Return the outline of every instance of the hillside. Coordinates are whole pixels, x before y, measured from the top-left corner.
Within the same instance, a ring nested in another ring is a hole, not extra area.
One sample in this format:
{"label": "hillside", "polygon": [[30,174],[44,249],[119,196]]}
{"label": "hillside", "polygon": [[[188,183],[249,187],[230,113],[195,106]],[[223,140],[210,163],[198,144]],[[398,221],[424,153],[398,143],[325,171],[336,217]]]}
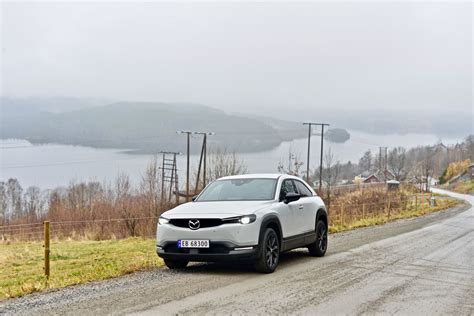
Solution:
{"label": "hillside", "polygon": [[[185,151],[185,136],[175,134],[177,130],[211,131],[217,134],[209,138],[209,142],[233,150],[244,152],[271,149],[280,144],[284,140],[305,136],[304,129],[289,128],[285,126],[279,129],[257,119],[227,114],[222,111],[196,104],[119,102],[105,106],[90,107],[74,111],[60,113],[40,112],[30,112],[14,115],[4,116],[2,124],[1,138],[17,138],[26,139],[33,143],[55,143],[79,145],[106,148],[122,148],[144,153],[153,153],[162,150]],[[199,149],[199,140],[194,140],[192,149],[195,153]]]}

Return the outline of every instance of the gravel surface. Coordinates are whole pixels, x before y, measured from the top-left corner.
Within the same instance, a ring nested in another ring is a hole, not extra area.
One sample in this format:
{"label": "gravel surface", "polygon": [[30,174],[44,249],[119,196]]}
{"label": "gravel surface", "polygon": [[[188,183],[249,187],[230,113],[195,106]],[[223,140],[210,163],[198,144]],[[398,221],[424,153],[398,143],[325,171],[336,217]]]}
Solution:
{"label": "gravel surface", "polygon": [[[472,315],[474,311],[474,208],[466,204],[444,211],[417,218],[396,221],[385,225],[355,230],[330,236],[328,254],[323,258],[310,258],[305,250],[296,250],[283,255],[276,273],[265,275],[255,273],[249,266],[214,264],[195,264],[183,270],[156,269],[110,280],[71,287],[46,293],[38,293],[0,303],[0,313],[11,314],[165,314],[290,314],[441,314]],[[474,203],[474,196],[449,193],[454,196]]]}

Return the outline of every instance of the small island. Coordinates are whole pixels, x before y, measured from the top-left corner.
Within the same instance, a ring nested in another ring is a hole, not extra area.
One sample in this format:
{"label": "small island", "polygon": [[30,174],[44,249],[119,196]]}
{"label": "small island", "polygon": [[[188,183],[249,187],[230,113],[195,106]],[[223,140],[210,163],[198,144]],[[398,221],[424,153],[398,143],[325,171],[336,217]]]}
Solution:
{"label": "small island", "polygon": [[348,140],[350,139],[350,135],[348,131],[344,129],[340,128],[332,128],[334,129],[329,129],[324,135],[325,139],[331,142],[338,143],[344,143]]}

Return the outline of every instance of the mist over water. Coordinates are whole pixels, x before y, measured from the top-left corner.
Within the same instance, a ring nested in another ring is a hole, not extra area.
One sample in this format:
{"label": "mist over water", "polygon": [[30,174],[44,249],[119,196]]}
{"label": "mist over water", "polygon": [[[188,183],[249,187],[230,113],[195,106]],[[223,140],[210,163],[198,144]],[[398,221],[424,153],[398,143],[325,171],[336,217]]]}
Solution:
{"label": "mist over water", "polygon": [[[71,181],[113,181],[119,173],[124,173],[129,175],[134,185],[138,185],[146,167],[152,159],[152,155],[132,155],[118,149],[98,149],[88,147],[52,144],[40,145],[32,145],[26,141],[16,140],[1,140],[0,145],[0,181],[5,181],[9,178],[17,178],[23,187],[37,186],[43,189],[50,189],[60,186],[65,186]],[[454,144],[462,139],[450,138],[440,139],[436,136],[431,134],[404,134],[375,135],[351,130],[351,139],[344,143],[332,143],[325,140],[324,151],[331,150],[337,160],[341,162],[357,162],[364,152],[369,149],[375,154],[380,146],[403,146],[408,148],[417,146],[434,144],[441,140],[445,144]],[[307,144],[307,139],[298,139],[288,142],[284,142],[272,150],[260,152],[238,154],[238,158],[244,161],[248,168],[248,173],[256,173],[277,172],[277,166],[281,161],[286,167],[290,151],[306,164]],[[311,143],[311,160],[310,165],[312,169],[319,165],[320,145],[320,136],[313,136]],[[186,156],[181,154],[178,158],[180,185],[184,185],[186,162]],[[199,159],[199,155],[191,155],[191,167],[196,169]],[[192,142],[200,142],[200,139],[192,139]],[[160,164],[161,155],[157,157]]]}

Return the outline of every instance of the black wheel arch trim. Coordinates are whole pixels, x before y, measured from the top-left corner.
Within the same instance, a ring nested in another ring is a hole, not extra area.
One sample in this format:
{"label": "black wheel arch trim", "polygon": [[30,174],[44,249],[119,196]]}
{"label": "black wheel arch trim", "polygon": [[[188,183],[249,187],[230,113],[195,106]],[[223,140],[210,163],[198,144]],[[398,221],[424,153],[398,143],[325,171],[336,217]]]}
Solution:
{"label": "black wheel arch trim", "polygon": [[275,215],[273,214],[269,214],[271,215],[266,215],[262,220],[260,228],[259,236],[259,240],[258,244],[260,248],[262,246],[265,229],[266,228],[271,224],[275,224],[278,228],[277,234],[279,241],[280,248],[281,248],[283,239],[283,235],[281,225],[279,218]]}
{"label": "black wheel arch trim", "polygon": [[315,229],[316,231],[316,226],[318,222],[321,218],[321,217],[325,217],[326,221],[325,220],[326,225],[326,229],[328,229],[329,223],[328,213],[327,212],[325,208],[319,208],[317,212],[317,213],[315,221]]}

